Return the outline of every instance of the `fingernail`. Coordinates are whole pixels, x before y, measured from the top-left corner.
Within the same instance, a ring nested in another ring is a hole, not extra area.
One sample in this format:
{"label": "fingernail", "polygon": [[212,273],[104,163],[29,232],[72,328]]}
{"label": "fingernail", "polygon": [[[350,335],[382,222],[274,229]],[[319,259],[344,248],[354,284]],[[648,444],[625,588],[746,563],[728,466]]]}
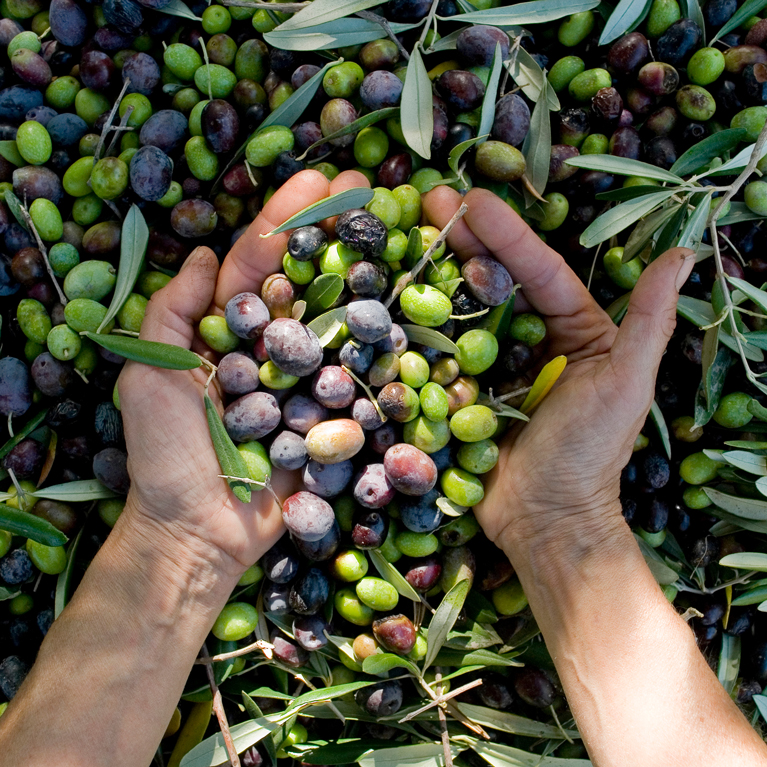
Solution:
{"label": "fingernail", "polygon": [[194,249],[186,259],[180,268],[179,273],[185,270],[196,258],[200,251],[201,247],[199,246]]}
{"label": "fingernail", "polygon": [[688,253],[683,257],[675,282],[676,291],[679,292],[689,277],[692,270],[695,264],[695,253]]}

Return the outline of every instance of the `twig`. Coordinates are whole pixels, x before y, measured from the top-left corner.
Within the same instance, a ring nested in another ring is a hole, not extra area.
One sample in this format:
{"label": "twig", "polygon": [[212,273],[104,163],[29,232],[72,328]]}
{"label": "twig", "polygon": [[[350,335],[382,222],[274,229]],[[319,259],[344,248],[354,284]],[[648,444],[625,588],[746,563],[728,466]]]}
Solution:
{"label": "twig", "polygon": [[410,57],[409,53],[402,45],[392,30],[391,27],[386,19],[370,11],[362,10],[354,14],[361,18],[378,24],[384,30],[387,35],[395,44],[404,60],[409,61]]}
{"label": "twig", "polygon": [[409,272],[399,278],[393,290],[391,295],[384,304],[387,309],[407,286],[418,274],[421,270],[431,259],[433,254],[442,244],[446,239],[452,229],[468,210],[468,206],[463,202],[459,208],[427,250],[422,257]]}
{"label": "twig", "polygon": [[450,692],[437,693],[425,680],[419,680],[422,687],[427,690],[432,699],[429,703],[417,710],[410,713],[398,721],[404,723],[411,720],[426,711],[436,706],[441,707],[453,698],[467,691],[483,684],[483,680],[480,678],[466,684]]}
{"label": "twig", "polygon": [[[441,705],[438,709],[438,714],[440,725],[442,746],[445,760],[445,767],[453,767],[452,753],[451,753],[449,733],[447,727],[447,721],[445,713]],[[441,681],[442,676],[440,668],[436,670],[435,677],[437,681]]]}
{"label": "twig", "polygon": [[263,2],[255,0],[220,0],[220,4],[226,6],[241,7],[268,10],[277,10],[288,13],[296,13],[312,4],[309,2],[293,2],[279,3]]}
{"label": "twig", "polygon": [[131,82],[127,77],[120,92],[111,109],[107,119],[103,127],[94,155],[94,163],[100,159],[102,149],[105,142],[106,136],[110,129],[112,122],[124,95]]}
{"label": "twig", "polygon": [[35,238],[38,248],[42,254],[47,271],[59,297],[59,301],[63,306],[67,305],[68,301],[57,281],[48,257],[48,252],[42,240],[26,207],[26,195],[24,202],[19,204],[22,214],[29,229]]}
{"label": "twig", "polygon": [[356,376],[352,370],[343,364],[342,369],[358,384],[363,388],[371,402],[374,406],[379,417],[383,423],[387,422],[388,418],[382,410],[377,400],[369,386]]}
{"label": "twig", "polygon": [[125,113],[122,117],[118,126],[114,126],[110,129],[115,133],[106,152],[106,156],[110,156],[115,149],[115,145],[122,131],[131,130],[127,125],[134,108],[131,104],[127,108]]}
{"label": "twig", "polygon": [[433,0],[428,14],[425,20],[423,29],[417,44],[422,48],[427,34],[436,13],[439,0]]}
{"label": "twig", "polygon": [[257,640],[257,641],[244,647],[238,649],[231,652],[216,655],[212,657],[206,657],[198,658],[195,662],[196,665],[207,665],[212,663],[224,661],[239,657],[258,651],[273,650],[273,645],[263,640]]}
{"label": "twig", "polygon": [[[230,761],[231,767],[241,767],[239,757],[232,738],[227,718],[223,706],[222,696],[215,680],[215,676],[212,665],[207,664],[206,671],[213,698],[213,710],[215,711]],[[209,658],[209,654],[206,646],[203,642],[201,653],[203,658]]]}
{"label": "twig", "polygon": [[574,742],[563,727],[558,717],[553,705],[550,706],[551,713],[558,728],[567,742],[571,744]]}

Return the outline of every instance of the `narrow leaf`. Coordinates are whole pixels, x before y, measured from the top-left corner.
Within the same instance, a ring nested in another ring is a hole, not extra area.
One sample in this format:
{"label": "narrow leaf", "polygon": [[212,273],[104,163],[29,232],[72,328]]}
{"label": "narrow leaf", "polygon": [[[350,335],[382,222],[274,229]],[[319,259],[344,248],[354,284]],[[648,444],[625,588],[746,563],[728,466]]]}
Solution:
{"label": "narrow leaf", "polygon": [[754,695],[752,699],[756,706],[764,721],[767,722],[767,696],[760,694]]}
{"label": "narrow leaf", "polygon": [[487,330],[493,334],[500,341],[504,340],[507,336],[512,319],[518,285],[517,283],[512,290],[511,296],[502,304],[493,308],[488,314],[481,318],[476,327]]}
{"label": "narrow leaf", "polygon": [[[459,707],[462,712],[474,722],[485,727],[525,737],[562,739],[562,731],[557,727],[514,714],[482,706],[460,702]],[[577,730],[565,730],[566,736],[577,739],[581,736]]]}
{"label": "narrow leaf", "polygon": [[762,220],[766,217],[754,212],[749,209],[744,202],[731,201],[730,209],[727,214],[719,218],[717,222],[719,226],[729,225],[757,220]]}
{"label": "narrow leaf", "polygon": [[338,215],[347,210],[355,208],[362,208],[375,196],[371,188],[355,187],[331,196],[311,205],[292,216],[282,224],[266,234],[260,236],[264,238],[296,228],[316,223],[326,218]]}
{"label": "narrow leaf", "polygon": [[84,527],[81,527],[78,533],[69,546],[67,550],[67,563],[65,569],[58,575],[56,584],[54,600],[54,619],[59,617],[64,608],[69,601],[72,591],[72,577],[74,570],[74,566],[78,548],[83,536]]}
{"label": "narrow leaf", "polygon": [[423,663],[424,672],[431,665],[442,647],[462,608],[467,595],[471,587],[471,582],[468,578],[460,581],[445,595],[430,622],[427,641],[427,651]]}
{"label": "narrow leaf", "polygon": [[643,216],[649,213],[674,194],[674,190],[670,189],[639,198],[619,205],[608,210],[591,223],[581,235],[579,241],[584,247],[592,247],[619,233]]}
{"label": "narrow leaf", "polygon": [[[205,393],[204,398],[206,416],[214,448],[223,474],[229,477],[249,478],[249,473],[246,463],[229,436],[215,406],[209,396]],[[251,490],[249,484],[233,479],[226,480],[235,495],[239,500],[246,503],[251,500]]]}
{"label": "narrow leaf", "polygon": [[[733,158],[722,165],[701,175],[701,177],[712,175],[716,176],[723,175],[731,175],[743,168],[747,165],[751,158],[756,146],[754,142],[742,150]],[[762,149],[759,160],[767,154],[767,143]]]}
{"label": "narrow leaf", "polygon": [[721,158],[724,153],[730,151],[741,141],[745,134],[745,130],[739,129],[727,129],[720,131],[693,145],[681,155],[671,167],[670,172],[679,176],[684,176],[694,172],[706,165],[716,158]]}
{"label": "narrow leaf", "polygon": [[[385,34],[378,23],[355,17],[351,17],[298,30],[284,30],[281,26],[270,32],[263,35],[265,42],[274,47],[285,50],[302,51],[320,51],[361,44],[381,38]],[[414,29],[418,24],[391,23],[390,27],[395,35]]]}
{"label": "narrow leaf", "polygon": [[[204,740],[188,752],[181,761],[180,767],[214,767],[225,764],[229,758],[222,734],[218,732],[214,735]],[[244,751],[262,740],[280,726],[269,718],[271,717],[265,717],[255,720],[251,720],[232,726],[230,730],[235,747],[238,752]]]}
{"label": "narrow leaf", "polygon": [[762,477],[767,476],[767,457],[755,454],[747,451],[735,450],[731,451],[725,451],[722,455],[726,462],[731,465],[748,473],[755,474]]}
{"label": "narrow leaf", "polygon": [[368,686],[373,682],[370,680],[363,680],[356,682],[343,684],[330,687],[312,690],[297,697],[293,701],[280,716],[280,720],[296,712],[296,710],[316,703],[323,703],[328,701],[354,692]]}
{"label": "narrow leaf", "polygon": [[72,503],[79,502],[85,502],[113,498],[117,495],[95,479],[90,480],[78,480],[37,489],[31,494],[38,498]]}
{"label": "narrow leaf", "polygon": [[46,520],[28,512],[20,511],[5,504],[0,504],[0,529],[25,537],[47,546],[62,546],[69,538]]}
{"label": "narrow leaf", "polygon": [[683,17],[691,19],[698,25],[702,32],[702,38],[705,39],[706,33],[705,20],[701,8],[699,0],[684,0],[683,7],[684,8]]}
{"label": "narrow leaf", "polygon": [[656,401],[654,399],[649,414],[657,429],[668,458],[671,459],[671,448],[669,430],[662,412]]}
{"label": "narrow leaf", "polygon": [[310,5],[292,16],[280,25],[276,30],[293,30],[304,29],[318,25],[332,22],[351,15],[383,4],[386,0],[314,0]]}
{"label": "narrow leaf", "polygon": [[325,143],[344,136],[357,133],[364,128],[386,119],[397,116],[400,111],[400,107],[388,107],[371,112],[358,118],[348,125],[341,128],[334,132],[322,137],[308,147],[297,159],[302,160],[315,148]]}
{"label": "narrow leaf", "polygon": [[15,447],[35,430],[45,419],[49,411],[47,408],[38,413],[28,421],[26,425],[4,444],[0,449],[0,461]]}
{"label": "narrow leaf", "polygon": [[661,585],[670,585],[674,583],[678,580],[678,573],[666,564],[656,550],[651,547],[639,536],[635,534],[635,538],[638,545],[648,567],[656,581]]}
{"label": "narrow leaf", "polygon": [[758,14],[767,6],[767,0],[747,0],[730,18],[718,31],[712,40],[708,45],[714,45],[712,44],[727,34],[738,27],[749,18]]}
{"label": "narrow leaf", "polygon": [[15,140],[5,140],[0,142],[0,156],[18,167],[22,167],[26,165],[26,162],[20,154]]}
{"label": "narrow leaf", "polygon": [[592,767],[592,762],[587,759],[566,759],[530,753],[521,749],[493,742],[479,741],[471,748],[493,767]]}
{"label": "narrow leaf", "polygon": [[599,45],[606,45],[621,37],[643,21],[649,11],[652,0],[621,0],[608,18],[599,40]]}
{"label": "narrow leaf", "polygon": [[431,144],[433,132],[433,118],[432,87],[418,47],[414,47],[407,68],[407,72],[401,98],[401,129],[408,146],[423,158],[429,159],[431,155]]}
{"label": "narrow leaf", "polygon": [[715,322],[716,316],[710,302],[705,301],[687,296],[681,295],[678,300],[677,307],[677,313],[700,328]]}
{"label": "narrow leaf", "polygon": [[375,676],[386,674],[391,670],[397,668],[401,668],[408,671],[416,677],[420,676],[420,671],[412,662],[402,657],[392,653],[379,653],[366,657],[363,662],[363,671],[367,674]]}
{"label": "narrow leaf", "polygon": [[707,224],[712,198],[709,193],[697,206],[689,218],[683,229],[677,242],[678,247],[687,247],[697,252],[700,246]]}
{"label": "narrow leaf", "polygon": [[735,287],[742,292],[759,307],[764,311],[767,311],[767,291],[762,290],[755,287],[750,283],[741,279],[727,276],[727,280]]}
{"label": "narrow leaf", "polygon": [[25,231],[29,232],[29,228],[27,224],[26,219],[22,211],[21,203],[14,193],[9,189],[7,189],[4,196],[7,206],[19,224]]}
{"label": "narrow leaf", "polygon": [[767,585],[762,585],[749,589],[732,600],[732,606],[746,606],[760,603],[767,599]]}
{"label": "narrow leaf", "polygon": [[395,587],[400,595],[405,597],[415,602],[420,603],[421,599],[419,595],[395,566],[386,560],[382,553],[378,549],[373,549],[368,552],[372,562],[381,577]]}
{"label": "narrow leaf", "polygon": [[128,359],[164,369],[187,370],[199,367],[202,363],[199,357],[188,349],[163,343],[140,340],[132,337],[116,335],[104,335],[87,331],[83,334],[99,345],[111,351]]}
{"label": "narrow leaf", "polygon": [[734,636],[722,631],[722,640],[717,672],[718,679],[728,694],[733,691],[739,672],[741,656],[741,642],[740,637]]}
{"label": "narrow leaf", "polygon": [[[490,133],[495,117],[495,109],[498,93],[498,88],[502,65],[502,56],[500,43],[496,43],[495,49],[491,65],[491,69],[482,103],[480,115],[480,122],[477,131],[478,136],[483,136]],[[481,143],[486,139],[482,139],[477,143]]]}
{"label": "narrow leaf", "polygon": [[758,552],[742,552],[727,555],[719,561],[720,566],[730,567],[736,569],[742,569],[763,572],[767,572],[767,554]]}
{"label": "narrow leaf", "polygon": [[704,487],[704,492],[716,506],[733,515],[740,518],[762,522],[767,521],[767,501],[761,501],[753,499],[735,496],[723,492],[710,487]]}
{"label": "narrow leaf", "polygon": [[[551,126],[549,105],[546,97],[549,90],[553,90],[544,76],[540,98],[535,105],[531,117],[530,128],[524,141],[522,151],[526,161],[526,173],[535,191],[542,196],[546,188],[549,173],[551,156]],[[529,190],[525,188],[526,208],[534,204],[536,198]]]}
{"label": "narrow leaf", "polygon": [[156,9],[162,13],[188,19],[194,21],[202,21],[201,17],[196,16],[192,10],[181,0],[172,0],[169,4]]}
{"label": "narrow leaf", "polygon": [[559,378],[566,367],[567,361],[565,355],[561,355],[546,363],[536,378],[520,409],[522,413],[528,414],[540,404]]}
{"label": "narrow leaf", "polygon": [[305,315],[310,317],[319,314],[328,309],[336,301],[343,291],[344,286],[344,282],[340,275],[333,273],[327,273],[319,276],[308,286],[302,298],[306,303],[306,311]]}
{"label": "narrow leaf", "polygon": [[325,313],[308,323],[307,327],[313,331],[318,337],[320,343],[323,348],[335,338],[342,326],[346,318],[347,306],[342,306]]}
{"label": "narrow leaf", "polygon": [[626,242],[621,262],[626,263],[642,252],[648,244],[655,233],[680,211],[684,212],[681,204],[676,204],[655,210],[640,221],[629,236]]}
{"label": "narrow leaf", "polygon": [[631,176],[638,176],[681,185],[685,181],[674,173],[644,162],[627,158],[604,154],[589,154],[568,159],[566,163],[571,166],[604,172],[612,174]]}
{"label": "narrow leaf", "polygon": [[695,408],[695,427],[705,426],[711,419],[719,403],[724,387],[727,372],[734,362],[734,355],[727,348],[718,348],[714,360],[706,372],[696,395]]}
{"label": "narrow leaf", "polygon": [[510,667],[518,667],[523,665],[520,661],[516,660],[511,653],[501,654],[485,649],[466,652],[443,648],[437,656],[434,665],[457,667],[464,667],[474,665]]}
{"label": "narrow leaf", "polygon": [[12,599],[20,593],[20,590],[13,590],[6,587],[0,586],[0,602],[5,601]]}
{"label": "narrow leaf", "polygon": [[687,198],[683,203],[677,206],[669,206],[677,211],[673,216],[653,237],[654,242],[652,255],[650,260],[653,260],[675,245],[681,228],[687,215]]}
{"label": "narrow leaf", "polygon": [[602,201],[615,201],[620,202],[633,199],[644,196],[648,194],[656,193],[660,190],[658,185],[646,185],[624,187],[597,194],[596,199]]}
{"label": "narrow leaf", "polygon": [[476,144],[480,143],[489,137],[489,133],[483,135],[479,135],[471,139],[461,142],[451,149],[448,159],[448,164],[450,168],[456,176],[461,176],[460,165],[460,161],[466,151]]}
{"label": "narrow leaf", "polygon": [[[520,47],[508,63],[507,67],[510,75],[515,82],[530,100],[537,103],[540,98],[547,80],[545,73],[536,60],[525,49]],[[552,87],[546,90],[546,96],[550,110],[557,112],[560,108],[560,104],[557,96]]]}
{"label": "narrow leaf", "polygon": [[[467,13],[460,15],[460,21],[466,23],[488,25],[503,27],[514,25],[524,25],[554,21],[578,13],[594,9],[599,5],[599,0],[533,0],[529,2],[517,3],[507,7],[493,8]],[[451,20],[455,17],[444,17]]]}
{"label": "narrow leaf", "polygon": [[410,341],[421,344],[445,353],[454,354],[458,352],[458,348],[453,341],[443,334],[431,328],[409,324],[402,324],[402,328]]}
{"label": "narrow leaf", "polygon": [[[374,750],[360,757],[357,763],[362,767],[442,767],[444,763],[444,751],[441,743],[420,743],[416,745],[408,745]],[[451,750],[456,757],[458,752],[465,749],[451,743]]]}
{"label": "narrow leaf", "polygon": [[631,297],[631,290],[621,296],[606,308],[605,311],[615,324],[620,324],[628,309],[628,307]]}
{"label": "narrow leaf", "polygon": [[133,203],[123,222],[120,241],[121,251],[115,287],[110,305],[104,318],[97,329],[99,334],[117,314],[133,290],[135,283],[143,264],[149,237],[149,231],[143,215],[138,207]]}

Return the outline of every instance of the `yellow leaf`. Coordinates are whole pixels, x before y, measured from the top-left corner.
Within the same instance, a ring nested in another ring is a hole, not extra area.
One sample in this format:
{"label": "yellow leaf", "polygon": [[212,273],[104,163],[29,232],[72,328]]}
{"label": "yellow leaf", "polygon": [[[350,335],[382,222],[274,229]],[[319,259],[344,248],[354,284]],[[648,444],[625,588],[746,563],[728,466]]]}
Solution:
{"label": "yellow leaf", "polygon": [[730,615],[733,591],[732,586],[728,585],[725,589],[726,601],[726,612],[723,618],[723,626],[726,631],[727,628]]}
{"label": "yellow leaf", "polygon": [[210,722],[213,704],[212,700],[195,704],[181,730],[167,765],[171,767],[179,767],[182,758],[193,748],[201,742]]}
{"label": "yellow leaf", "polygon": [[545,365],[537,377],[532,387],[520,409],[523,413],[528,414],[537,407],[549,392],[564,370],[567,363],[565,355],[560,355],[549,362]]}

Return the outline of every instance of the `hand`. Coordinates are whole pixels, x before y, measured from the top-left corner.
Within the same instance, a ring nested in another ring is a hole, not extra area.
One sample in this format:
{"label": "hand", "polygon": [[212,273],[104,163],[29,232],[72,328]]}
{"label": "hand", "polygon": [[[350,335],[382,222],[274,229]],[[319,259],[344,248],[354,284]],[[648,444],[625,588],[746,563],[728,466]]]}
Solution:
{"label": "hand", "polygon": [[[254,563],[284,532],[280,508],[268,491],[255,492],[249,505],[236,500],[222,477],[204,414],[203,392],[208,373],[204,367],[189,371],[164,370],[129,361],[120,376],[119,387],[129,460],[128,467],[132,482],[125,512],[151,530],[159,528],[182,540],[193,536],[227,558],[235,575]],[[214,252],[201,246],[192,253],[177,276],[167,286],[152,296],[141,330],[141,338],[181,346],[208,357],[211,353],[195,332],[195,325],[205,314],[222,314],[228,299],[243,291],[259,292],[265,278],[280,269],[287,246],[288,233],[261,240],[258,234],[269,232],[297,212],[327,196],[355,186],[368,186],[367,180],[357,172],[341,173],[330,185],[321,173],[307,170],[292,178],[276,193],[227,256],[220,270]],[[298,489],[296,473],[275,471],[271,480],[277,496],[283,500]],[[210,388],[211,397],[220,408],[221,400],[214,386]]]}
{"label": "hand", "polygon": [[[574,523],[585,539],[591,530],[598,539],[620,520],[619,474],[630,458],[632,447],[651,407],[659,363],[675,326],[678,291],[694,265],[694,252],[678,247],[667,252],[646,269],[634,290],[626,316],[619,330],[559,254],[547,247],[506,203],[486,190],[474,189],[464,197],[469,210],[449,234],[448,245],[462,261],[479,254],[491,254],[506,266],[515,281],[521,284],[523,299],[518,302],[542,314],[547,326],[547,359],[564,354],[569,362],[557,384],[533,414],[530,423],[517,426],[503,439],[498,465],[486,479],[486,497],[474,510],[488,537],[508,552],[512,541],[540,536],[556,538],[563,524]],[[424,210],[431,223],[442,229],[461,203],[460,195],[447,187],[437,187],[424,198]]]}

